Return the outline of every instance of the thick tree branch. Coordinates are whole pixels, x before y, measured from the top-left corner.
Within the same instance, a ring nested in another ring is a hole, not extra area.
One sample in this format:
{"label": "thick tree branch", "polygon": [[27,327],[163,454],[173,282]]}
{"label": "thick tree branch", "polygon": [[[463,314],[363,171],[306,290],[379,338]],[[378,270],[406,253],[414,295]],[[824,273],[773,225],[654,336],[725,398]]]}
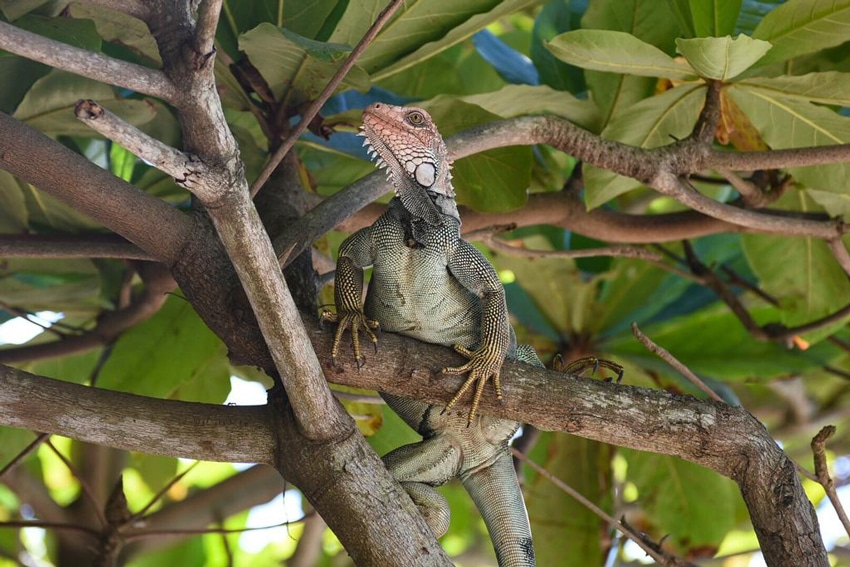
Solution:
{"label": "thick tree branch", "polygon": [[178,258],[193,229],[192,219],[164,202],[143,192],[120,179],[54,140],[5,114],[0,112],[0,167],[93,219],[114,232],[126,238],[160,261],[170,265]]}
{"label": "thick tree branch", "polygon": [[172,103],[175,99],[177,92],[173,85],[162,72],[136,64],[112,58],[99,53],[95,53],[35,34],[0,21],[0,48],[20,56],[63,70],[92,79],[156,97]]}
{"label": "thick tree branch", "polygon": [[266,406],[233,407],[156,399],[94,388],[38,376],[0,364],[0,419],[3,425],[60,434],[83,441],[127,450],[211,461],[271,463],[274,457],[272,421]]}
{"label": "thick tree branch", "polygon": [[[681,457],[732,478],[739,485],[769,564],[790,565],[787,558],[806,558],[799,565],[826,565],[813,509],[803,493],[794,467],[761,424],[742,408],[665,392],[570,376],[517,363],[506,363],[503,369],[504,403],[500,404],[489,390],[480,402],[482,412],[625,447]],[[0,422],[6,425],[53,432],[128,449],[203,459],[268,462],[274,448],[269,446],[269,409],[212,406],[150,399],[54,381],[0,366]],[[365,373],[352,362],[330,374],[335,382],[389,392],[444,405],[458,389],[461,377],[433,378],[429,369],[441,368],[460,359],[448,349],[392,334],[382,335],[379,353],[368,359]],[[311,337],[327,369],[333,369],[329,354],[332,334],[308,320]]]}

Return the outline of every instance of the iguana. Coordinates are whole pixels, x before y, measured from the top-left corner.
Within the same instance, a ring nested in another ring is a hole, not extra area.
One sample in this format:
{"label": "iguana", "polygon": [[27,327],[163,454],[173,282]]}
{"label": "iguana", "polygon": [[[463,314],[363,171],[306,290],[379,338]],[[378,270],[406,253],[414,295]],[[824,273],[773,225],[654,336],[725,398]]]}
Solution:
{"label": "iguana", "polygon": [[[519,423],[475,414],[486,382],[492,377],[497,395],[501,399],[499,373],[505,357],[543,366],[530,346],[517,346],[514,332],[509,322],[504,290],[493,267],[477,249],[462,239],[447,149],[429,114],[420,108],[375,103],[364,110],[362,130],[371,156],[385,169],[396,193],[387,210],[374,224],[351,235],[340,247],[335,280],[336,314],[324,313],[324,319],[339,322],[331,354],[336,361],[344,331],[350,328],[356,362],[361,365],[360,333],[365,333],[373,344],[378,342],[374,330],[378,328],[453,348],[469,360],[464,366],[442,369],[442,373],[470,375],[446,408],[382,393],[389,406],[424,438],[421,442],[397,448],[384,457],[385,464],[418,506],[438,538],[448,531],[449,511],[445,498],[432,488],[459,476],[486,522],[500,567],[535,566],[534,550],[526,510],[507,444],[519,428]],[[475,384],[470,413],[451,408]],[[374,267],[364,307],[362,300],[364,268]]]}

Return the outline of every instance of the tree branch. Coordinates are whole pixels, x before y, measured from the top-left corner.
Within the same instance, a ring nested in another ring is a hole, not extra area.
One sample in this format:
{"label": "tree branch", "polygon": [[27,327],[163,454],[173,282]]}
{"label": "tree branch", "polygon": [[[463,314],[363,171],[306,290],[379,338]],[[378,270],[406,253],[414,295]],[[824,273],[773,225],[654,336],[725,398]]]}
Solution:
{"label": "tree branch", "polygon": [[164,202],[143,192],[132,185],[118,178],[52,139],[5,114],[0,112],[0,129],[4,134],[0,139],[0,167],[93,219],[136,245],[159,260],[170,265],[178,258],[193,229],[192,219]]}
{"label": "tree branch", "polygon": [[109,57],[41,36],[0,21],[0,48],[20,56],[92,79],[163,99],[173,103],[178,93],[173,85],[161,71]]}
{"label": "tree branch", "polygon": [[0,419],[3,425],[60,434],[83,441],[128,450],[177,457],[228,462],[248,462],[271,463],[274,455],[272,420],[266,406],[222,406],[158,399],[93,388],[34,375],[5,365],[0,365]]}
{"label": "tree branch", "polygon": [[118,235],[112,234],[96,234],[78,235],[74,234],[56,235],[45,235],[27,234],[23,235],[3,234],[0,238],[0,257],[18,257],[63,259],[84,258],[111,258],[129,260],[138,260],[157,261],[153,256]]}

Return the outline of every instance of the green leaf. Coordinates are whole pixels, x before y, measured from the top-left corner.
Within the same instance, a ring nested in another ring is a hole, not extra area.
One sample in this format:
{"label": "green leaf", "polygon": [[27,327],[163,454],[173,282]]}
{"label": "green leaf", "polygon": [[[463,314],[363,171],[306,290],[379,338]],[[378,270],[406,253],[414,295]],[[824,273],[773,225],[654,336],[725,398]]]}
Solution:
{"label": "green leaf", "polygon": [[[407,5],[406,9],[389,23],[362,55],[360,63],[372,76],[376,82],[403,71],[460,43],[491,24],[513,13],[538,5],[540,0],[469,0],[462,2],[454,0],[432,0],[428,2],[416,2]],[[363,34],[361,30],[355,41]]]}
{"label": "green leaf", "polygon": [[796,326],[816,320],[830,314],[850,302],[850,282],[830,251],[826,243],[819,239],[801,237],[790,239],[786,237],[761,234],[747,234],[742,237],[743,248],[750,265],[759,279],[761,289],[779,299],[782,310],[782,323],[789,326]]}
{"label": "green leaf", "polygon": [[79,384],[85,383],[89,381],[101,355],[102,349],[96,349],[81,354],[66,356],[28,363],[22,366],[23,370],[42,376]]}
{"label": "green leaf", "polygon": [[850,220],[850,195],[846,192],[836,192],[824,191],[813,189],[805,189],[806,193],[819,205],[824,208],[831,217],[843,217]]}
{"label": "green leaf", "polygon": [[[774,149],[840,144],[850,142],[850,118],[842,116],[829,109],[782,96],[760,89],[753,89],[746,85],[732,84],[728,92],[758,130],[767,144]],[[788,168],[789,172],[805,186],[821,190],[841,192],[850,178],[850,164],[840,164],[799,168]]]}
{"label": "green leaf", "polygon": [[131,180],[136,161],[136,156],[116,143],[112,142],[109,149],[109,160],[111,172],[116,176],[128,182]]}
{"label": "green leaf", "polygon": [[687,37],[695,37],[698,35],[695,28],[693,16],[691,9],[690,0],[667,0],[667,4],[669,9],[673,14],[683,33]]}
{"label": "green leaf", "polygon": [[105,10],[99,6],[82,3],[70,3],[67,8],[73,19],[87,19],[93,21],[97,33],[103,40],[119,44],[133,53],[142,61],[146,61],[157,66],[161,66],[161,59],[156,42],[147,27],[141,20],[116,10]]}
{"label": "green leaf", "polygon": [[848,40],[848,27],[850,27],[850,0],[789,0],[766,15],[753,33],[754,38],[769,41],[774,47],[759,63],[763,64],[774,63],[841,44]]}
{"label": "green leaf", "polygon": [[559,34],[581,26],[580,17],[582,8],[568,2],[549,2],[544,4],[534,22],[530,51],[530,56],[539,73],[541,83],[558,90],[579,93],[585,90],[585,83],[582,71],[577,67],[563,63],[553,56],[551,52],[545,48],[544,43],[550,40]]}
{"label": "green leaf", "polygon": [[708,547],[716,549],[728,533],[736,524],[736,508],[741,499],[738,489],[734,482],[710,470],[677,458],[630,450],[621,450],[628,463],[627,480],[634,484],[638,493],[637,503],[646,514],[649,535],[658,542],[662,537],[674,543],[680,554],[687,555],[688,550]]}
{"label": "green leaf", "polygon": [[212,358],[224,356],[224,350],[220,341],[200,319],[186,300],[178,297],[170,297],[157,314],[123,334],[115,344],[112,354],[103,367],[100,376],[99,387],[161,398],[168,397],[182,384],[199,376],[209,368]]}
{"label": "green leaf", "polygon": [[[592,129],[598,124],[600,117],[598,109],[591,101],[579,99],[566,92],[555,90],[547,86],[517,85],[507,85],[496,91],[457,97],[460,100],[480,107],[502,118],[508,118],[524,115],[543,114],[560,116],[586,129]],[[523,101],[519,105],[516,101]]]}
{"label": "green leaf", "polygon": [[815,102],[829,105],[850,106],[850,73],[831,71],[825,71],[796,76],[780,76],[771,78],[761,77],[745,79],[735,83],[751,92],[759,92],[768,97],[780,97],[808,102]]}
{"label": "green leaf", "polygon": [[73,108],[79,99],[88,98],[96,100],[106,108],[134,126],[139,126],[152,120],[156,113],[156,107],[148,101],[119,98],[111,87],[89,79],[58,70],[54,70],[44,77],[36,81],[16,110],[14,117],[47,134],[92,137],[99,136],[96,132],[78,120],[75,116]]}
{"label": "green leaf", "polygon": [[[244,51],[269,85],[277,99],[286,94],[288,107],[316,97],[341,65],[351,51],[351,47],[344,44],[320,42],[306,38],[286,29],[276,27],[267,23],[263,23],[239,37],[239,48]],[[346,76],[338,90],[352,89],[367,90],[370,85],[368,77],[360,66],[356,65]]]}
{"label": "green leaf", "polygon": [[[669,55],[674,53],[674,39],[680,35],[679,27],[666,11],[658,9],[658,0],[621,0],[617,2],[591,2],[582,20],[582,27],[589,29],[615,30],[628,33],[660,49]],[[602,118],[599,129],[593,131],[597,133],[610,122],[612,118],[632,105],[654,95],[657,82],[655,77],[643,77],[587,70],[585,74],[587,85],[602,113]]]}
{"label": "green leaf", "polygon": [[607,30],[575,30],[558,36],[546,44],[548,49],[562,61],[587,69],[652,77],[662,77],[685,80],[695,79],[694,71],[686,65],[679,63],[659,49],[627,33]]}
{"label": "green leaf", "polygon": [[[527,201],[527,188],[531,180],[532,147],[501,147],[455,161],[452,171],[453,182],[457,191],[457,202],[483,212],[506,212],[520,207]],[[447,97],[440,97],[422,104],[430,113],[444,136],[449,136],[455,132],[480,124],[494,121],[498,117],[477,106]]]}
{"label": "green leaf", "polygon": [[62,17],[50,18],[34,15],[28,15],[14,22],[16,26],[26,30],[48,38],[93,52],[100,52],[102,40],[94,24],[91,20]]}
{"label": "green leaf", "polygon": [[[824,343],[815,345],[804,352],[787,350],[783,345],[756,341],[733,314],[724,306],[714,306],[685,316],[642,327],[643,332],[700,376],[729,381],[752,379],[766,380],[822,366],[835,357],[836,352]],[[641,367],[654,370],[666,376],[681,379],[678,373],[648,351],[629,334],[604,339],[600,346],[601,351],[628,360]],[[779,313],[775,308],[750,308],[750,313],[761,324],[778,321]]]}
{"label": "green leaf", "polygon": [[[534,537],[536,555],[539,565],[556,565],[564,567],[582,567],[590,565],[603,565],[606,561],[599,538],[600,531],[606,529],[603,520],[546,478],[526,470],[525,497]],[[544,432],[535,445],[531,457],[548,471],[590,500],[610,513],[611,506],[610,497],[611,475],[609,463],[612,451],[610,447],[593,441],[563,434]],[[564,553],[564,541],[570,541],[569,553]]]}
{"label": "green leaf", "polygon": [[[736,23],[742,4],[742,0],[687,0],[690,6],[690,11],[692,16],[697,37],[713,36],[720,37],[732,34],[735,30]],[[679,0],[680,3],[685,0]]]}
{"label": "green leaf", "polygon": [[100,287],[98,270],[90,260],[67,260],[20,258],[6,258],[0,265],[0,302],[31,311],[82,312],[90,311],[100,305],[99,293]]}
{"label": "green leaf", "polygon": [[29,215],[27,210],[25,197],[20,182],[10,174],[5,171],[0,171],[0,234],[12,234],[25,232],[28,226]]}
{"label": "green leaf", "polygon": [[734,39],[729,36],[688,39],[677,39],[676,43],[679,53],[686,57],[689,63],[701,77],[725,81],[738,75],[753,65],[767,52],[772,48],[768,42],[753,39],[743,34]]}
{"label": "green leaf", "polygon": [[[704,101],[704,85],[692,84],[683,84],[660,95],[639,102],[614,118],[602,132],[603,138],[615,140],[643,148],[652,148],[666,145],[677,139],[683,139],[689,135],[697,118]],[[585,181],[585,202],[589,208],[594,208],[626,192],[641,186],[637,180],[620,176],[606,170],[589,166],[584,169]]]}

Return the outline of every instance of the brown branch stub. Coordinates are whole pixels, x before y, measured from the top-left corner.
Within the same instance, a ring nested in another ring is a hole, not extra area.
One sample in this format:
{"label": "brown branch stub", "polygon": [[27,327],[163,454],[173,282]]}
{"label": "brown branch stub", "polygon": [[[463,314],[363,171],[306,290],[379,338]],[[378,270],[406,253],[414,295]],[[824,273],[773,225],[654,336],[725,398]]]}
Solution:
{"label": "brown branch stub", "polygon": [[721,403],[725,403],[722,399],[688,368],[665,349],[658,345],[641,332],[636,323],[632,323],[632,329],[635,336],[648,350],[658,356],[678,371],[702,391],[711,399]]}
{"label": "brown branch stub", "polygon": [[836,426],[829,425],[822,428],[811,441],[814,463],[816,480],[822,485],[842,524],[848,535],[850,535],[850,520],[837,494],[834,482],[829,473],[826,457],[826,441],[836,433]]}

